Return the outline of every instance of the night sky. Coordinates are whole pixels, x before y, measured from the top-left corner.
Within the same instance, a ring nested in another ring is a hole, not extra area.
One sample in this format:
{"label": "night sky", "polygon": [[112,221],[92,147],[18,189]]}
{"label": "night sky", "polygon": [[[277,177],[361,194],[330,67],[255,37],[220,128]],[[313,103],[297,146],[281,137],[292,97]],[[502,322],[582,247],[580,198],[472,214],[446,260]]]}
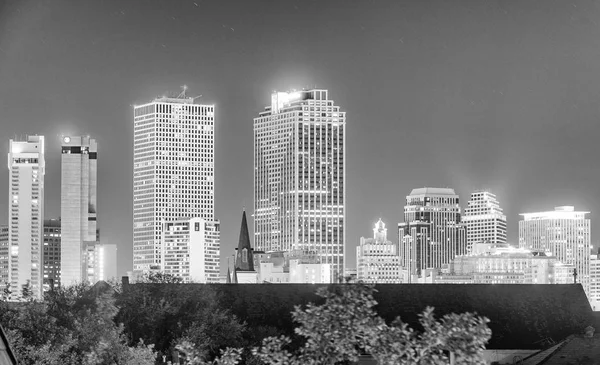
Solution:
{"label": "night sky", "polygon": [[[188,84],[190,96],[203,95],[199,102],[216,104],[216,216],[222,221],[221,257],[230,256],[238,238],[242,207],[253,212],[253,118],[269,103],[271,91],[316,87],[329,89],[331,98],[347,112],[347,251],[349,266],[355,266],[355,248],[361,236],[371,236],[373,224],[380,216],[389,227],[388,236],[395,241],[406,195],[419,186],[452,187],[460,194],[463,210],[472,190],[486,188],[496,193],[508,217],[509,240],[516,244],[518,213],[550,209],[559,205],[575,205],[576,209],[591,211],[594,227],[600,207],[599,137],[600,61],[600,4],[593,1],[298,1],[121,1],[0,1],[0,142],[4,156],[8,151],[8,140],[16,135],[41,134],[46,136],[46,218],[57,218],[60,212],[60,134],[89,134],[98,141],[99,226],[102,240],[119,245],[119,276],[132,268],[132,107]],[[0,170],[0,223],[6,224],[9,175],[5,164]]]}

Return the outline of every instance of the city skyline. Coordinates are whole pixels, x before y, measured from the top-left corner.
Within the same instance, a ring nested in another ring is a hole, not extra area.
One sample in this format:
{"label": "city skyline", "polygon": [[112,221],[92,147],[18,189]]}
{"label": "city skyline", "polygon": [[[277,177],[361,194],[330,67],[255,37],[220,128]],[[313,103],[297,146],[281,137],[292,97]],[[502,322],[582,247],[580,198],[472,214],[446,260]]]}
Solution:
{"label": "city skyline", "polygon": [[[220,4],[181,3],[168,8],[156,3],[133,3],[108,2],[86,7],[57,2],[51,7],[46,4],[2,5],[0,41],[0,107],[3,113],[0,129],[3,151],[8,152],[8,138],[16,134],[45,135],[47,147],[46,216],[58,218],[60,199],[59,134],[93,134],[105,151],[99,166],[99,215],[104,239],[119,244],[119,276],[131,267],[131,206],[132,136],[131,107],[187,83],[203,103],[215,103],[220,110],[215,156],[222,169],[216,171],[216,215],[221,221],[222,258],[236,246],[240,207],[252,205],[252,118],[264,108],[264,100],[272,91],[319,87],[329,89],[348,114],[348,214],[347,253],[379,217],[390,223],[401,221],[403,201],[411,189],[424,186],[447,186],[455,189],[465,203],[471,191],[486,187],[498,196],[508,220],[508,242],[516,243],[518,214],[525,211],[541,211],[549,206],[572,205],[592,213],[592,225],[596,220],[599,172],[593,169],[597,152],[593,137],[600,132],[596,102],[600,94],[600,69],[594,49],[599,49],[600,28],[590,20],[600,13],[591,2],[550,2],[542,10],[531,4],[488,4],[467,1],[461,6],[416,4],[360,5],[347,7],[333,1],[322,4],[270,4],[269,8],[282,16],[265,25],[260,14],[266,3],[237,4],[240,15],[233,14]],[[8,192],[9,181],[7,168],[0,171],[0,191]],[[307,26],[327,39],[315,41],[301,31]],[[73,32],[72,18],[89,26]],[[342,23],[327,23],[328,15],[348,19]],[[8,206],[8,195],[0,193],[0,206]],[[194,47],[172,35],[193,38]],[[393,14],[406,14],[397,21],[384,21]],[[7,208],[0,211],[0,221],[8,222]],[[193,48],[214,50],[199,57]],[[127,30],[133,21],[141,30]],[[271,51],[271,44],[278,44],[281,50]],[[547,24],[562,31],[553,34]]]}

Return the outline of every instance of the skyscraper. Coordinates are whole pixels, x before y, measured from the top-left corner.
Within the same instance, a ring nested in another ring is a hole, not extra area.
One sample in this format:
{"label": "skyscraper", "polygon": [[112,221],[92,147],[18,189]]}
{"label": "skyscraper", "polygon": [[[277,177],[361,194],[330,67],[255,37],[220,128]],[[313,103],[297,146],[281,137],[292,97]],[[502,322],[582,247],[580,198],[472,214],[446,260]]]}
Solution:
{"label": "skyscraper", "polygon": [[503,213],[497,200],[495,195],[487,191],[479,191],[471,194],[471,198],[469,201],[461,220],[466,224],[467,232],[467,246],[471,247],[476,243],[506,244],[507,226],[506,217]]}
{"label": "skyscraper", "polygon": [[437,269],[448,263],[458,255],[464,255],[466,251],[466,227],[461,223],[461,211],[459,203],[459,196],[455,194],[454,189],[444,188],[426,188],[412,189],[411,193],[406,199],[406,204],[404,208],[404,223],[399,223],[400,260],[405,276],[405,282],[413,282],[413,277],[421,275],[422,270],[431,268]]}
{"label": "skyscraper", "polygon": [[87,254],[88,246],[97,244],[97,146],[96,141],[88,136],[62,136],[61,173],[61,284],[67,286],[88,281],[87,266]]}
{"label": "skyscraper", "polygon": [[42,294],[43,253],[42,248],[43,237],[44,201],[45,149],[43,136],[29,136],[24,140],[10,140],[8,159],[8,165],[10,172],[9,203],[9,269],[9,280],[12,292],[12,298],[20,297],[23,286],[28,284],[35,297],[41,298]]}
{"label": "skyscraper", "polygon": [[552,211],[520,214],[524,217],[519,222],[519,246],[534,251],[550,252],[564,264],[576,266],[577,282],[581,283],[589,299],[590,279],[591,229],[591,221],[588,216],[590,212],[575,211],[573,206],[561,206]]}
{"label": "skyscraper", "polygon": [[295,92],[274,92],[271,97],[271,103],[254,121],[254,215],[255,249],[266,251],[288,251],[297,249],[318,252],[321,257],[321,264],[331,264],[332,272],[331,277],[334,281],[343,274],[344,266],[345,226],[345,157],[346,115],[328,96],[328,90],[314,89]]}
{"label": "skyscraper", "polygon": [[402,283],[400,261],[400,257],[398,249],[398,244],[387,240],[387,230],[384,223],[379,219],[373,230],[373,238],[360,237],[360,244],[357,248],[357,280],[370,283]]}
{"label": "skyscraper", "polygon": [[185,96],[185,91],[178,96],[158,98],[147,104],[136,106],[134,110],[133,238],[133,261],[134,271],[138,273],[152,268],[161,269],[161,237],[163,224],[183,218],[201,218],[209,222],[214,222],[214,148],[215,134],[214,105],[195,104],[194,98]]}
{"label": "skyscraper", "polygon": [[60,286],[61,268],[61,221],[56,219],[46,219],[44,222],[44,236],[43,259],[43,278],[44,290],[49,290],[52,286],[56,287]]}

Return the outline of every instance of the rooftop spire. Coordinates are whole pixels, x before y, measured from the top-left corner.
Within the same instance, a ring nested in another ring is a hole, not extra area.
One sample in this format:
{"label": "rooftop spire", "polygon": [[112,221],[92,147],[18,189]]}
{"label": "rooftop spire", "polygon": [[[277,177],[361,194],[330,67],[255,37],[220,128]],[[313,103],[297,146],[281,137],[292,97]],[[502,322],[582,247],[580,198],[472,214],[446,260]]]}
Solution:
{"label": "rooftop spire", "polygon": [[245,210],[244,210],[242,215],[242,219],[237,252],[236,254],[235,267],[237,270],[246,271],[254,271],[253,258],[253,250],[251,246],[250,241]]}

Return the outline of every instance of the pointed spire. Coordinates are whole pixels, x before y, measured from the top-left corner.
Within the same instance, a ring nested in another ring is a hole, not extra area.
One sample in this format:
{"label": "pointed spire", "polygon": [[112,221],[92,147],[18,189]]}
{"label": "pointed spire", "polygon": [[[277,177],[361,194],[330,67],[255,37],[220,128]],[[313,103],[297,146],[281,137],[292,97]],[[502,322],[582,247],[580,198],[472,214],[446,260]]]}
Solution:
{"label": "pointed spire", "polygon": [[245,210],[244,210],[242,215],[242,219],[240,232],[238,246],[236,256],[235,265],[235,269],[246,271],[254,271],[253,258],[253,250],[250,241]]}
{"label": "pointed spire", "polygon": [[227,271],[226,284],[231,284],[232,282],[231,277],[231,273],[229,267],[228,267]]}
{"label": "pointed spire", "polygon": [[237,284],[238,284],[237,271],[237,270],[234,266],[232,277],[232,283]]}

